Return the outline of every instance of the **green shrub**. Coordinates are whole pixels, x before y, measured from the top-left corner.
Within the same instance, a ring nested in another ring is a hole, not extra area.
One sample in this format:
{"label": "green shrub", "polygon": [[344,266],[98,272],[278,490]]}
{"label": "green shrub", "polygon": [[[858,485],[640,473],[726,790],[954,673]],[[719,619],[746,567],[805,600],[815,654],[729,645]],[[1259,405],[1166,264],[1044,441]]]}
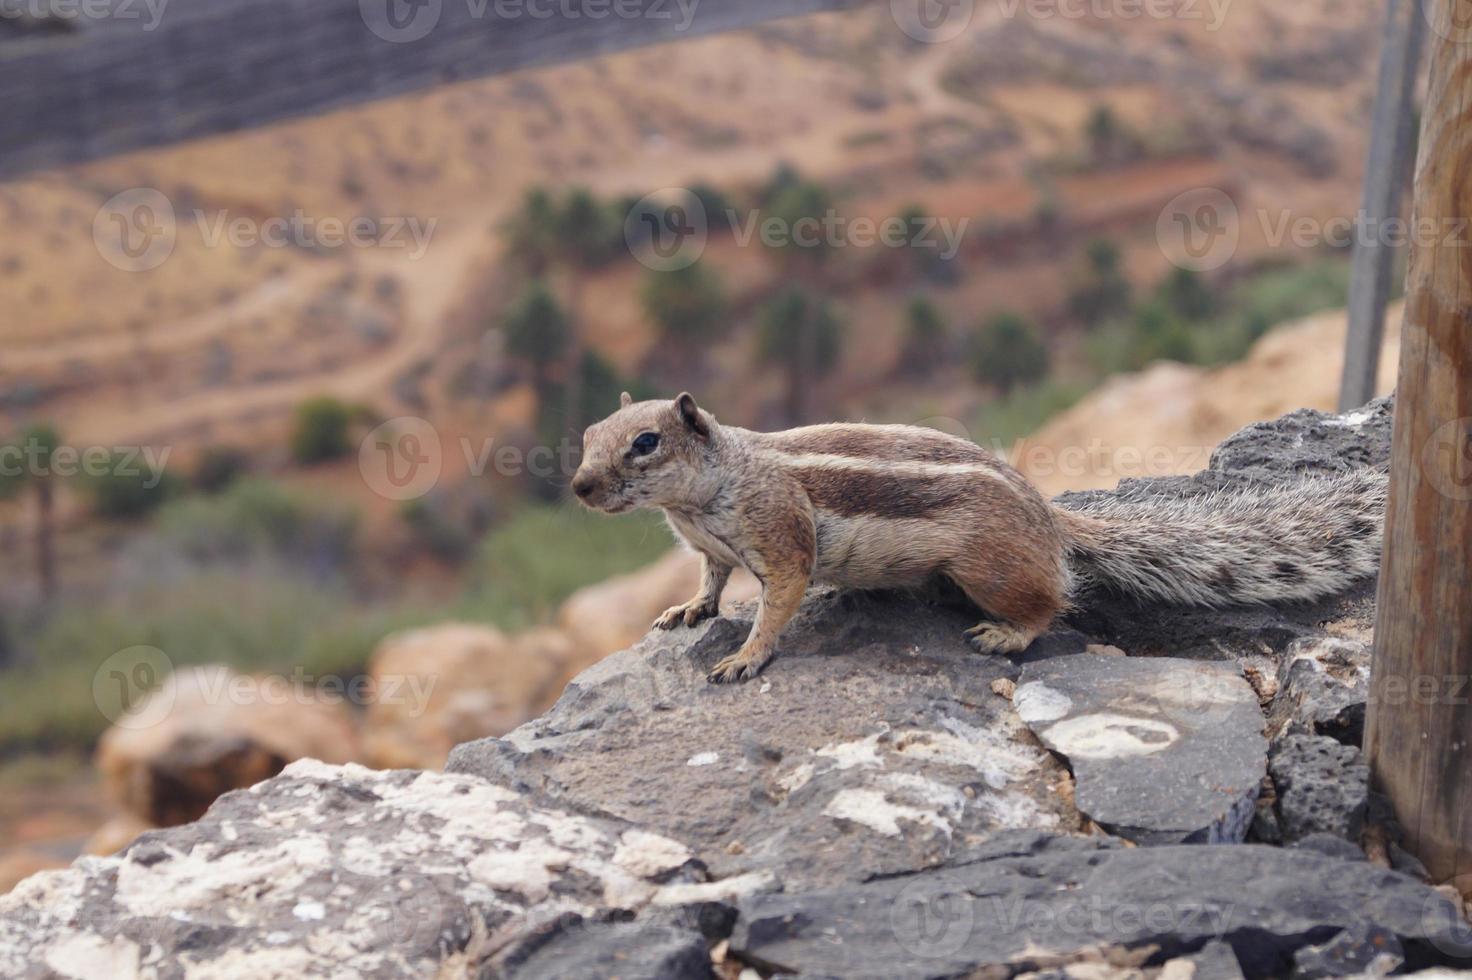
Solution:
{"label": "green shrub", "polygon": [[550,614],[556,605],[577,589],[652,562],[672,546],[671,536],[657,515],[641,512],[611,518],[569,505],[555,506],[536,505],[523,508],[505,525],[490,533],[480,547],[470,602],[495,621],[534,622]]}
{"label": "green shrub", "polygon": [[337,399],[325,396],[309,400],[298,407],[290,444],[292,457],[300,464],[307,465],[340,458],[349,454],[352,450],[350,435],[353,414],[349,407]]}
{"label": "green shrub", "polygon": [[357,516],[352,512],[300,495],[264,479],[248,479],[239,481],[217,496],[188,498],[172,504],[158,515],[157,530],[165,544],[194,561],[207,564],[240,563],[259,558],[273,558],[320,576],[326,571],[345,567],[356,552]]}
{"label": "green shrub", "polygon": [[1188,268],[1175,267],[1163,282],[1158,293],[1159,300],[1178,317],[1191,322],[1203,321],[1215,315],[1220,307],[1219,297],[1201,274]]}
{"label": "green shrub", "polygon": [[1091,329],[1128,313],[1130,307],[1132,286],[1122,272],[1120,250],[1113,242],[1101,238],[1092,240],[1086,247],[1087,268],[1080,281],[1070,292],[1067,303],[1071,315],[1086,327]]}
{"label": "green shrub", "polygon": [[111,454],[105,466],[99,474],[83,476],[85,492],[91,497],[93,513],[111,519],[131,519],[149,514],[183,491],[183,482],[167,470],[155,470],[142,457],[131,454]]}
{"label": "green shrub", "polygon": [[1047,374],[1049,366],[1048,352],[1032,322],[1016,313],[1002,312],[993,316],[981,325],[972,339],[971,356],[973,371],[979,381],[996,386],[1005,395],[1017,386],[1038,381]]}
{"label": "green shrub", "polygon": [[250,469],[250,457],[244,450],[227,446],[214,446],[204,450],[196,463],[190,482],[194,488],[205,493],[217,493],[224,490]]}

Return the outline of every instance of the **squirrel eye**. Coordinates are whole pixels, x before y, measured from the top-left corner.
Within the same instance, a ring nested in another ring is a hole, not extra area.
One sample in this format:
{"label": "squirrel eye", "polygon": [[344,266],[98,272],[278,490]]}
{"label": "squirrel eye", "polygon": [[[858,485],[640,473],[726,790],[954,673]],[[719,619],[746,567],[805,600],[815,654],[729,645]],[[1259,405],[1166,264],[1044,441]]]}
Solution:
{"label": "squirrel eye", "polygon": [[635,455],[647,455],[652,452],[659,445],[659,437],[657,433],[650,432],[646,432],[639,435],[634,441],[632,445],[632,450]]}

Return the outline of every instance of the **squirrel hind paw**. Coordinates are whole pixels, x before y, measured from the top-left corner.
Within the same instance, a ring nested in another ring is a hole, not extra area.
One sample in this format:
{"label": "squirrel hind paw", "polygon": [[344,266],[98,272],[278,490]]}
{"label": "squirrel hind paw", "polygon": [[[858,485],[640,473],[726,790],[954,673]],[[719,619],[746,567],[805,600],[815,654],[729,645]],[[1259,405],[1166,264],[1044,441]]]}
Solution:
{"label": "squirrel hind paw", "polygon": [[992,654],[1011,654],[1020,652],[1027,648],[1037,635],[1037,631],[1006,623],[983,622],[965,632],[968,641],[978,652]]}
{"label": "squirrel hind paw", "polygon": [[738,652],[719,661],[707,675],[707,680],[712,684],[741,682],[756,677],[771,658],[770,654],[764,657],[750,657]]}

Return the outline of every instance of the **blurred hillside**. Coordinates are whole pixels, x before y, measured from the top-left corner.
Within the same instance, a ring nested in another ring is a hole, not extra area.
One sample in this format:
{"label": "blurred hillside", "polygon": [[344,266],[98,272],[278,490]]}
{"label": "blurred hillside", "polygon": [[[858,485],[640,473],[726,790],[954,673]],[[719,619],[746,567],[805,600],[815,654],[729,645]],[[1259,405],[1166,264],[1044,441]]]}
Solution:
{"label": "blurred hillside", "polygon": [[[1296,221],[1319,227],[1357,207],[1380,16],[1373,7],[1238,0],[1201,20],[1028,17],[1025,6],[983,3],[958,39],[930,45],[905,36],[883,4],[446,88],[401,100],[1,185],[0,445],[151,452],[159,467],[138,476],[0,480],[0,545],[12,568],[0,591],[0,786],[60,780],[85,812],[94,793],[73,768],[107,727],[93,685],[100,663],[139,644],[165,651],[172,662],[361,678],[385,635],[453,618],[515,631],[551,621],[578,590],[656,560],[671,542],[657,520],[600,518],[568,508],[564,489],[582,425],[614,408],[621,387],[646,396],[690,389],[724,421],[767,428],[832,417],[931,424],[1004,450],[1048,490],[1111,485],[1126,473],[1114,459],[1057,467],[1094,443],[1170,450],[1170,473],[1198,469],[1214,442],[1251,419],[1332,400],[1343,315],[1270,328],[1344,303],[1347,251],[1280,233]],[[710,229],[703,255],[683,270],[653,270],[625,232],[644,195],[675,189],[700,202]],[[1160,229],[1170,203],[1209,188],[1234,204],[1241,236],[1229,260],[1198,271],[1173,264]],[[959,231],[951,249],[859,244],[852,235],[805,250],[742,239],[751,222],[828,216]],[[108,202],[136,187],[159,192],[174,212],[172,253],[143,272],[106,245]],[[369,472],[380,430],[393,451],[421,418],[440,447],[433,489],[402,495]],[[272,244],[230,233],[293,220],[370,224],[376,240],[343,247],[307,234]],[[498,450],[551,450],[546,469],[490,463]],[[1024,457],[1033,446],[1053,460],[1047,473]],[[0,821],[24,819],[25,796]]]}

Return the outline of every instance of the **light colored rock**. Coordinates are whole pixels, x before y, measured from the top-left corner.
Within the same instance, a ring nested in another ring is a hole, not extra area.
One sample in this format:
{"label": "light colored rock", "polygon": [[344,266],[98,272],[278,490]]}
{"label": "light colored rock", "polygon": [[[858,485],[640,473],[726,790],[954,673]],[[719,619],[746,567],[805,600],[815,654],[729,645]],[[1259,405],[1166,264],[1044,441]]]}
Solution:
{"label": "light colored rock", "polygon": [[34,874],[46,870],[64,867],[67,862],[51,855],[35,851],[24,850],[9,853],[0,858],[0,895],[7,893],[23,880]]}
{"label": "light colored rock", "polygon": [[219,795],[232,789],[243,788],[275,775],[290,761],[311,757],[339,763],[359,757],[358,737],[341,688],[330,691],[298,678],[241,676],[223,665],[178,669],[134,711],[103,733],[95,759],[109,795],[124,809],[154,826],[170,826],[198,818]]}
{"label": "light colored rock", "polygon": [[[334,766],[306,759],[290,765],[280,776],[222,801],[197,823],[168,829],[114,857],[83,857],[70,868],[36,874],[0,900],[0,977],[146,978],[451,977],[502,975],[496,954],[564,915],[588,915],[603,907],[637,912],[674,884],[705,881],[699,870],[668,880],[683,845],[655,834],[530,804],[515,792],[470,777]],[[730,894],[748,894],[753,888],[737,881]],[[158,956],[165,955],[169,969],[160,973]]]}
{"label": "light colored rock", "polygon": [[[611,653],[631,646],[648,632],[654,619],[670,607],[685,602],[695,594],[700,578],[699,557],[686,549],[675,549],[645,568],[581,589],[566,600],[559,611],[558,621],[576,640],[589,657],[585,666]],[[726,610],[735,602],[754,597],[759,593],[759,585],[748,572],[739,569],[732,577],[723,596],[722,609]]]}
{"label": "light colored rock", "polygon": [[366,761],[381,768],[440,768],[453,745],[472,739],[503,734],[548,708],[562,690],[566,675],[578,661],[573,641],[560,630],[540,628],[509,635],[487,624],[449,623],[392,634],[379,644],[369,664],[374,691],[365,716],[363,737]]}
{"label": "light colored rock", "polygon": [[[1112,377],[1076,405],[1058,415],[1016,447],[1014,463],[1046,492],[1113,488],[1121,479],[1189,474],[1205,468],[1212,448],[1245,425],[1305,407],[1332,411],[1337,403],[1346,328],[1345,311],[1327,311],[1280,327],[1260,338],[1243,361],[1211,369],[1159,361],[1138,373]],[[1395,304],[1388,312],[1377,393],[1387,393],[1394,387],[1403,305]]]}

